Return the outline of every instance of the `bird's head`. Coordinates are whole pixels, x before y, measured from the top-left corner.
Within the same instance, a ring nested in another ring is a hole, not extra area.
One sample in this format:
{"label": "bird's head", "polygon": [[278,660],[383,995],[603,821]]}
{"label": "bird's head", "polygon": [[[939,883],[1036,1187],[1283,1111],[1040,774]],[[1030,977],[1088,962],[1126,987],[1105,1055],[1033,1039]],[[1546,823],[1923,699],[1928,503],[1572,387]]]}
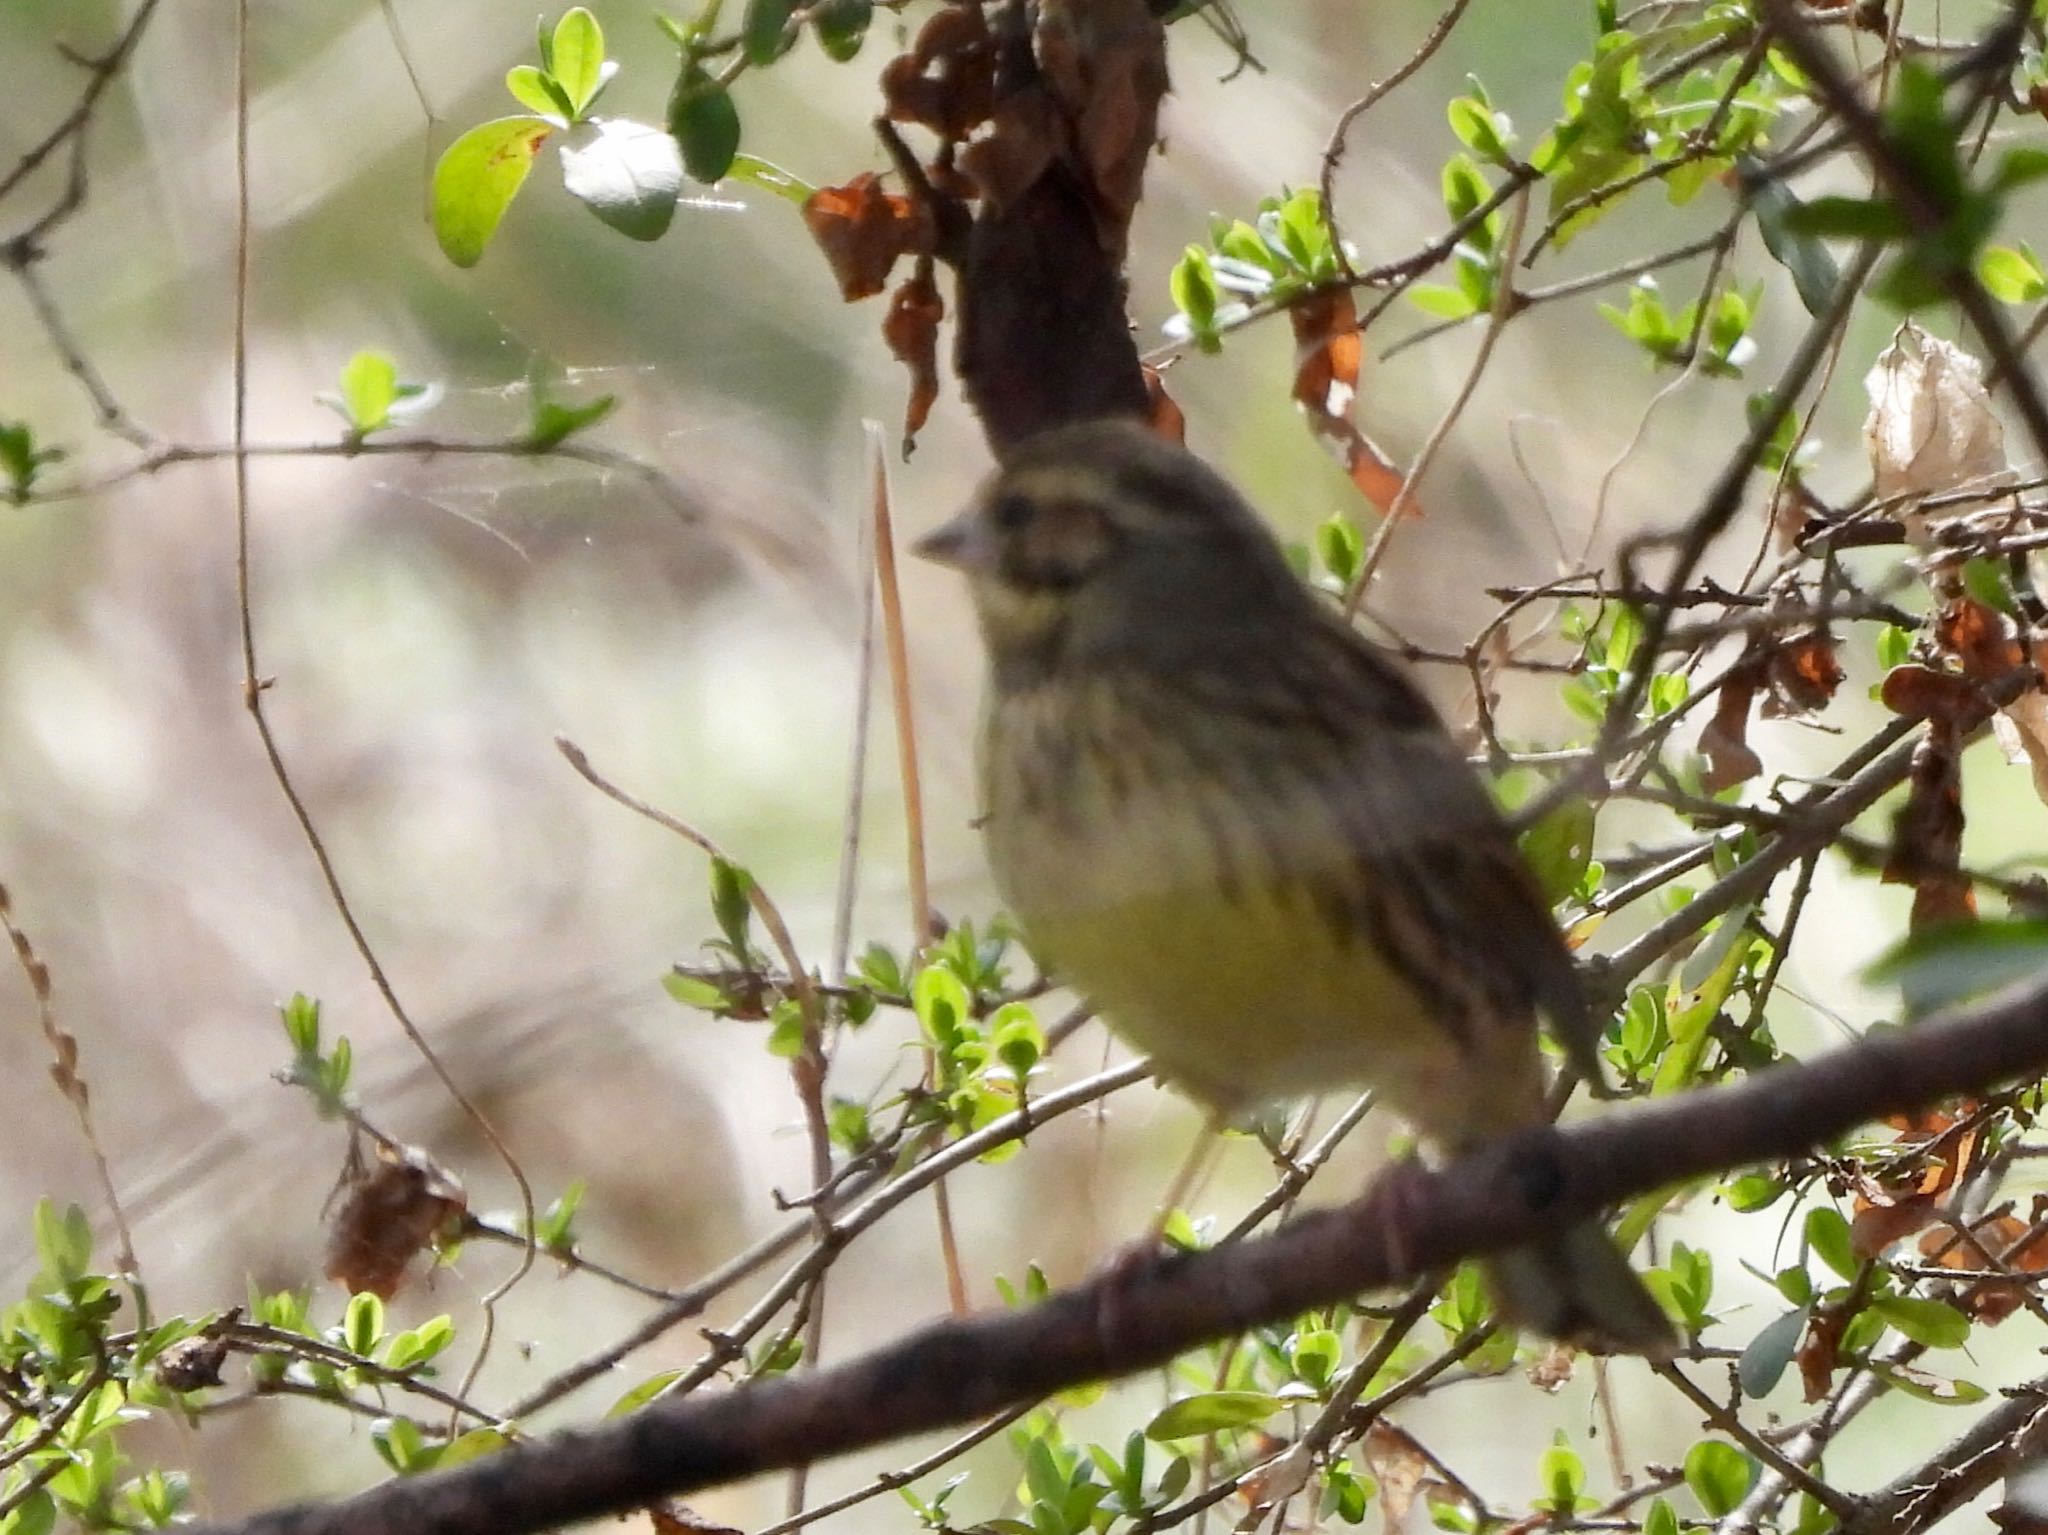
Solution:
{"label": "bird's head", "polygon": [[1020,443],[959,515],[917,543],[916,553],[959,569],[969,577],[983,633],[997,666],[1032,662],[1081,664],[1140,653],[1161,660],[1205,636],[1225,639],[1235,626],[1293,615],[1306,597],[1269,532],[1232,486],[1197,457],[1132,421],[1119,418],[1057,428]]}

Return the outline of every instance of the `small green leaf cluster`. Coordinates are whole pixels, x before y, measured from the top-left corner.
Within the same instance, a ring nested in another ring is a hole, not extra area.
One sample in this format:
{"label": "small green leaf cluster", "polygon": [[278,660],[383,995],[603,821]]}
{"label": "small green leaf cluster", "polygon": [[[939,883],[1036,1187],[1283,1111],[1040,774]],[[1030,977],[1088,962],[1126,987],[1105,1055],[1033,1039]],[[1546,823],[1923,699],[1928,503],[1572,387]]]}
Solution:
{"label": "small green leaf cluster", "polygon": [[60,1524],[93,1532],[163,1528],[186,1517],[190,1483],[182,1472],[149,1469],[129,1475],[128,1431],[161,1409],[185,1413],[189,1396],[213,1381],[183,1378],[168,1363],[206,1331],[208,1321],[177,1318],[118,1332],[124,1287],[135,1297],[137,1314],[147,1317],[141,1288],[95,1269],[92,1229],[82,1209],[43,1200],[33,1210],[33,1239],[37,1268],[21,1301],[0,1310],[0,1380],[5,1380],[5,1411],[0,1413],[0,1508],[3,1535],[46,1535]]}
{"label": "small green leaf cluster", "polygon": [[24,504],[32,493],[42,468],[65,459],[66,451],[59,447],[39,447],[32,425],[24,421],[0,420],[0,476],[5,478],[8,499],[15,505]]}
{"label": "small green leaf cluster", "polygon": [[[1576,672],[1560,688],[1560,698],[1569,710],[1591,725],[1604,724],[1612,702],[1643,659],[1639,654],[1644,634],[1640,616],[1627,604],[1607,603],[1590,616],[1577,603],[1568,603],[1560,610],[1559,631],[1564,640],[1577,648]],[[1690,683],[1683,671],[1655,672],[1644,695],[1640,718],[1651,721],[1678,709],[1689,697]]]}
{"label": "small green leaf cluster", "polygon": [[1697,333],[1700,369],[1713,377],[1738,378],[1757,349],[1751,333],[1763,293],[1762,284],[1725,288],[1718,294],[1705,321],[1701,323],[1699,302],[1694,299],[1674,314],[1666,307],[1655,279],[1646,275],[1631,286],[1627,307],[1600,304],[1600,314],[1659,364],[1683,367],[1692,361]]}
{"label": "small green leaf cluster", "polygon": [[1164,325],[1168,337],[1192,341],[1205,352],[1219,351],[1223,332],[1252,313],[1254,306],[1284,305],[1311,290],[1335,282],[1342,272],[1337,243],[1316,188],[1305,188],[1262,199],[1254,221],[1212,219],[1208,246],[1189,245],[1169,275],[1169,289],[1177,312]]}
{"label": "small green leaf cluster", "polygon": [[341,416],[346,425],[348,438],[355,442],[421,414],[439,401],[440,385],[400,381],[394,359],[380,351],[367,349],[356,352],[342,369],[337,393],[322,393],[317,399]]}
{"label": "small green leaf cluster", "polygon": [[1529,162],[1549,182],[1548,214],[1560,246],[1620,205],[1624,193],[1640,184],[1661,183],[1671,204],[1682,205],[1762,144],[1790,83],[1772,73],[1745,78],[1739,57],[1691,70],[1645,69],[1657,58],[1681,59],[1714,43],[1747,39],[1757,24],[1748,6],[1724,0],[1637,32],[1609,25],[1613,18],[1603,16],[1592,55],[1575,66],[1565,80],[1562,117],[1530,153]]}
{"label": "small green leaf cluster", "polygon": [[1443,204],[1453,224],[1467,231],[1451,254],[1453,284],[1416,283],[1408,291],[1409,300],[1428,314],[1452,320],[1489,312],[1494,306],[1502,259],[1505,219],[1497,205],[1482,215],[1480,210],[1495,200],[1495,190],[1473,157],[1459,152],[1446,161],[1441,178]]}
{"label": "small green leaf cluster", "polygon": [[2010,194],[2048,175],[2048,150],[2026,145],[2005,151],[1984,179],[1974,181],[1962,158],[1958,124],[1950,118],[1942,76],[1911,58],[1903,60],[1881,123],[1889,154],[1909,169],[1924,205],[1909,209],[1889,195],[1821,197],[1807,203],[1788,218],[1792,227],[1809,236],[1876,241],[1900,248],[1877,278],[1872,292],[1896,309],[1911,310],[1945,299],[1955,281],[1987,262],[1994,280],[2009,293],[2027,292],[2029,275],[2040,271],[2029,255],[2008,246],[1985,250],[1985,243],[2002,220]]}
{"label": "small green leaf cluster", "polygon": [[739,151],[742,125],[730,88],[742,71],[774,64],[809,30],[827,56],[843,62],[858,55],[871,23],[875,0],[747,0],[738,31],[720,31],[722,0],[706,0],[691,19],[655,18],[681,53],[662,124],[595,115],[593,109],[619,72],[594,14],[580,5],[538,28],[538,63],[514,66],[505,77],[506,89],[528,114],[495,119],[464,132],[441,157],[434,172],[433,224],[443,252],[456,266],[469,267],[480,259],[547,140],[559,134],[564,189],[608,226],[638,241],[658,240],[672,224],[686,178],[709,186],[732,176],[799,203],[814,189],[786,172]]}
{"label": "small green leaf cluster", "polygon": [[337,1036],[331,1049],[323,1050],[320,1002],[296,992],[280,1009],[280,1019],[293,1055],[290,1064],[279,1076],[279,1080],[309,1093],[322,1119],[346,1118],[354,1111],[350,1091],[353,1067],[353,1050],[347,1036]]}

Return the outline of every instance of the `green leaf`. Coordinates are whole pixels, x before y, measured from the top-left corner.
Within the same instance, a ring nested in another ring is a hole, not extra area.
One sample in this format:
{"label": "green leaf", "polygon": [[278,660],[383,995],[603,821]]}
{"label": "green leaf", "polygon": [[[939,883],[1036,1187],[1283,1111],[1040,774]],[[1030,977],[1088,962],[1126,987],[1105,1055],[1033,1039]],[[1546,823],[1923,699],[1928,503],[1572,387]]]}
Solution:
{"label": "green leaf", "polygon": [[1348,587],[1355,577],[1363,559],[1364,544],[1362,535],[1352,520],[1340,512],[1333,514],[1318,526],[1315,537],[1317,555],[1324,567],[1337,582]]}
{"label": "green leaf", "polygon": [[1577,890],[1591,857],[1596,815],[1590,800],[1580,798],[1563,802],[1521,835],[1520,849],[1535,873],[1549,903],[1554,906]]}
{"label": "green leaf", "polygon": [[1289,1363],[1295,1375],[1321,1392],[1329,1383],[1342,1360],[1342,1342],[1337,1332],[1326,1328],[1311,1328],[1298,1333],[1292,1341],[1289,1350]]}
{"label": "green leaf", "polygon": [[280,1010],[281,1022],[295,1053],[305,1055],[317,1055],[320,1035],[320,1004],[301,993],[295,993]]}
{"label": "green leaf", "polygon": [[554,27],[548,72],[569,102],[571,120],[580,118],[606,82],[604,42],[600,25],[588,9],[578,6],[565,13]]}
{"label": "green leaf", "polygon": [[684,177],[678,141],[667,132],[627,119],[592,119],[576,131],[581,143],[564,143],[561,154],[565,190],[589,207],[601,221],[634,239],[650,242],[665,233],[673,218]]}
{"label": "green leaf", "polygon": [[718,182],[733,169],[741,131],[739,116],[729,92],[694,60],[686,63],[677,80],[669,101],[667,125],[680,147],[684,167],[692,179],[707,185]]}
{"label": "green leaf", "polygon": [[384,1331],[385,1308],[382,1299],[371,1292],[358,1292],[352,1296],[345,1311],[342,1328],[344,1346],[354,1353],[367,1357],[373,1353]]}
{"label": "green leaf", "polygon": [[1811,315],[1820,316],[1827,308],[1840,278],[1839,266],[1823,244],[1796,226],[1796,218],[1804,206],[1780,178],[1763,178],[1751,184],[1750,196],[1762,239],[1769,254],[1790,273],[1803,306]]}
{"label": "green leaf", "polygon": [[637,1410],[665,1393],[685,1372],[679,1368],[657,1373],[632,1388],[615,1401],[605,1414],[606,1418],[622,1416]]}
{"label": "green leaf", "polygon": [[33,428],[26,422],[0,420],[0,471],[8,479],[8,497],[18,504],[26,500],[32,490],[40,469],[43,465],[61,460],[65,455],[63,449],[37,448]]}
{"label": "green leaf", "polygon": [[1046,1045],[1045,1036],[1030,1008],[1020,1003],[1010,1003],[998,1010],[989,1021],[990,1040],[998,1057],[1009,1069],[1017,1081],[1023,1082],[1043,1056]]}
{"label": "green leaf", "polygon": [[1886,200],[1824,195],[1786,211],[1783,228],[1799,235],[1862,240],[1893,241],[1903,239],[1910,231],[1910,226],[1896,205]]}
{"label": "green leaf", "polygon": [[1737,1366],[1737,1377],[1744,1395],[1754,1399],[1767,1395],[1776,1385],[1794,1358],[1806,1325],[1807,1313],[1802,1309],[1787,1312],[1760,1330],[1744,1349]]}
{"label": "green leaf", "polygon": [[859,54],[872,19],[874,0],[817,0],[810,9],[809,16],[823,51],[835,61],[847,62]]}
{"label": "green leaf", "polygon": [[950,969],[934,964],[920,970],[912,986],[913,1009],[931,1040],[942,1050],[950,1050],[959,1042],[964,1028],[971,1023],[971,1003],[965,987]]}
{"label": "green leaf", "polygon": [[663,989],[675,1000],[684,1006],[715,1013],[725,1011],[730,1004],[723,990],[708,980],[672,971],[662,978]]}
{"label": "green leaf", "polygon": [[1226,1390],[1199,1394],[1177,1400],[1158,1413],[1144,1429],[1145,1438],[1161,1443],[1262,1424],[1284,1405],[1281,1398],[1262,1392],[1246,1390]]}
{"label": "green leaf", "polygon": [[728,174],[733,179],[772,193],[800,207],[816,193],[816,187],[784,169],[758,157],[742,153],[734,156]]}
{"label": "green leaf", "polygon": [[511,1441],[498,1429],[479,1427],[465,1432],[446,1445],[435,1459],[434,1465],[436,1470],[446,1470],[508,1447]]}
{"label": "green leaf", "polygon": [[93,1244],[89,1221],[79,1205],[70,1203],[60,1212],[48,1197],[38,1199],[33,1216],[34,1241],[41,1270],[39,1285],[51,1289],[67,1288],[83,1280],[89,1269]]}
{"label": "green leaf", "polygon": [[1407,294],[1409,301],[1424,312],[1445,319],[1464,319],[1477,312],[1478,307],[1464,289],[1444,284],[1418,283],[1409,287]]}
{"label": "green leaf", "polygon": [[2003,193],[2042,179],[2048,179],[2048,148],[2037,146],[2022,146],[2007,151],[2002,156],[1991,178],[1993,192]]}
{"label": "green leaf", "polygon": [[505,82],[508,90],[520,103],[536,114],[559,117],[564,125],[575,116],[575,108],[558,82],[542,70],[532,65],[517,65],[508,71]]}
{"label": "green leaf", "polygon": [[1511,159],[1512,127],[1506,115],[1492,110],[1489,104],[1477,97],[1454,98],[1449,104],[1447,114],[1452,130],[1463,143],[1482,159],[1498,164],[1505,164]]}
{"label": "green leaf", "polygon": [[1642,1535],[1680,1535],[1680,1525],[1674,1508],[1667,1499],[1660,1497],[1652,1502],[1643,1520]]}
{"label": "green leaf", "polygon": [[1582,1459],[1570,1445],[1563,1430],[1559,1430],[1539,1462],[1539,1482],[1545,1494],[1536,1501],[1536,1506],[1557,1515],[1569,1516],[1577,1509],[1586,1484],[1586,1477]]}
{"label": "green leaf", "polygon": [[1871,1372],[1893,1387],[1919,1400],[1939,1405],[1970,1405],[1984,1400],[1988,1394],[1985,1389],[1970,1381],[1958,1379],[1950,1380],[1908,1366],[1873,1360],[1866,1365]]}
{"label": "green leaf", "polygon": [[1871,1300],[1871,1309],[1896,1331],[1912,1341],[1929,1348],[1941,1349],[1961,1347],[1969,1340],[1971,1322],[1965,1314],[1939,1300],[1898,1295],[1882,1295]]}
{"label": "green leaf", "polygon": [[441,156],[433,176],[433,221],[436,237],[446,257],[459,267],[474,266],[532,168],[539,147],[554,130],[553,124],[539,117],[508,117],[486,123],[460,136]]}
{"label": "green leaf", "polygon": [[587,402],[571,404],[554,401],[537,392],[527,441],[537,451],[546,451],[557,446],[571,436],[603,420],[613,409],[618,401],[615,395],[606,394]]}
{"label": "green leaf", "polygon": [[2048,922],[2037,920],[1987,920],[1971,923],[1941,924],[1902,940],[1866,970],[1865,979],[1877,984],[1893,983],[1900,988],[1908,1018],[1916,1018],[2040,973],[2048,964]]}
{"label": "green leaf", "polygon": [[1214,332],[1219,300],[1219,291],[1208,253],[1202,246],[1190,244],[1169,275],[1169,291],[1178,309],[1186,317],[1195,338],[1206,350],[1213,350],[1216,344]]}
{"label": "green leaf", "polygon": [[1702,1440],[1694,1445],[1684,1459],[1683,1472],[1687,1485],[1710,1516],[1719,1519],[1738,1507],[1757,1479],[1760,1469],[1751,1458],[1733,1446],[1719,1440]]}
{"label": "green leaf", "polygon": [[2014,305],[2034,302],[2048,295],[2048,278],[2032,250],[2023,242],[2019,247],[1989,246],[1981,253],[1978,262],[1978,275],[1985,288],[2001,302]]}
{"label": "green leaf", "polygon": [[1852,1282],[1860,1268],[1860,1261],[1855,1254],[1848,1221],[1831,1206],[1821,1206],[1809,1211],[1804,1227],[1806,1241],[1814,1253],[1843,1280]]}
{"label": "green leaf", "polygon": [[757,66],[769,65],[787,52],[794,39],[788,24],[797,0],[747,0],[741,35],[743,51],[749,62]]}
{"label": "green leaf", "polygon": [[1788,1191],[1783,1180],[1768,1175],[1752,1173],[1741,1176],[1724,1186],[1723,1193],[1731,1209],[1743,1213],[1765,1208],[1774,1203]]}
{"label": "green leaf", "polygon": [[391,407],[399,397],[396,363],[389,355],[375,350],[360,350],[344,366],[340,375],[339,409],[357,436],[366,436],[389,425]]}
{"label": "green leaf", "polygon": [[714,919],[735,955],[743,961],[749,952],[749,927],[752,911],[751,898],[754,882],[750,872],[721,857],[713,856],[710,869],[711,901]]}

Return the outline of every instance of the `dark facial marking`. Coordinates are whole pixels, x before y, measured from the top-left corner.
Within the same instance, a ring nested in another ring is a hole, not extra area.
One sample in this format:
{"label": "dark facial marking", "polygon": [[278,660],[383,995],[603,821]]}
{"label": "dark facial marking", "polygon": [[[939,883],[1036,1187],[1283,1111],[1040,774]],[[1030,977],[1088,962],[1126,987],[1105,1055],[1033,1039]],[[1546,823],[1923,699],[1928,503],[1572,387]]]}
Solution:
{"label": "dark facial marking", "polygon": [[1072,498],[1035,502],[1013,493],[999,497],[989,510],[1002,538],[1001,575],[1012,585],[1027,589],[1071,590],[1093,573],[1113,550],[1116,539],[1110,520],[1100,505]]}

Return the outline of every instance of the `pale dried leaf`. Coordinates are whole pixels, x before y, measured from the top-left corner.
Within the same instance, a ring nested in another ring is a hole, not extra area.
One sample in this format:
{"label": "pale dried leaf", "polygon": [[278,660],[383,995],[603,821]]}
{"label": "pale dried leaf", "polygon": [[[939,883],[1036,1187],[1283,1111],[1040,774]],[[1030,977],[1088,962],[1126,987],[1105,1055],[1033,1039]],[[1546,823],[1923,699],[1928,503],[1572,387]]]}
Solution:
{"label": "pale dried leaf", "polygon": [[1992,730],[2010,763],[2030,765],[2036,794],[2048,804],[2048,695],[2036,690],[2027,693],[1993,717]]}
{"label": "pale dried leaf", "polygon": [[[1878,498],[1932,496],[1979,486],[1991,487],[2011,477],[2001,424],[1991,410],[1980,361],[1951,343],[1928,335],[1910,320],[1902,324],[1865,379],[1872,406],[1864,427]],[[1928,535],[1927,522],[1909,504],[1900,514],[1911,538],[1923,543]],[[1944,509],[1944,518],[1970,510],[1967,505]]]}

